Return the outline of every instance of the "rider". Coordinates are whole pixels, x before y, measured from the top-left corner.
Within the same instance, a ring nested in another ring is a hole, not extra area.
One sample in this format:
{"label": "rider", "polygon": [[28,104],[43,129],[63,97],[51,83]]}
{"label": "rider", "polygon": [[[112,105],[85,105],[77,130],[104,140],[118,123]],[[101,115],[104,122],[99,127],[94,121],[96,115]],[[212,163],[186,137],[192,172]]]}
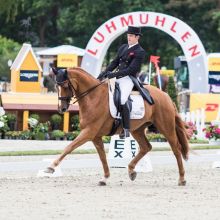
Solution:
{"label": "rider", "polygon": [[[132,76],[136,78],[141,68],[141,65],[144,59],[145,55],[145,51],[139,44],[140,35],[142,36],[140,27],[128,26],[127,37],[128,44],[123,44],[119,49],[117,55],[113,61],[108,65],[105,71],[101,73],[98,77],[99,81],[105,78],[112,78],[116,77],[116,81],[119,85],[121,92],[121,110],[122,117],[123,133],[119,135],[122,138],[129,137],[130,121],[130,112],[129,107],[127,101],[130,94],[134,86],[132,79],[128,76]],[[116,70],[113,72],[111,71]]]}

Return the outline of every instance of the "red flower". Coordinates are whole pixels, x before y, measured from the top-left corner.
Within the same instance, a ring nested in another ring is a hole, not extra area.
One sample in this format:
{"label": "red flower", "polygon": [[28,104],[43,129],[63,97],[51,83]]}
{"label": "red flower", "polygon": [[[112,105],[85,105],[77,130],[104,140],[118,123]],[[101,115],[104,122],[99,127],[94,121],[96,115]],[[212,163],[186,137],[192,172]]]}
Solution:
{"label": "red flower", "polygon": [[192,137],[196,138],[195,135],[197,135],[197,129],[195,125],[191,122],[186,122],[185,125],[187,132],[187,133],[189,137],[190,138],[194,138]]}
{"label": "red flower", "polygon": [[211,133],[207,132],[205,136],[207,137],[205,138],[211,138],[212,134],[211,136]]}
{"label": "red flower", "polygon": [[220,134],[220,128],[216,128],[215,130],[216,134]]}
{"label": "red flower", "polygon": [[216,139],[214,140],[220,139],[220,128],[218,128],[218,125],[212,125],[212,124],[208,126],[204,129],[205,135],[205,137],[209,139]]}
{"label": "red flower", "polygon": [[134,56],[134,52],[130,52],[129,55],[130,56]]}

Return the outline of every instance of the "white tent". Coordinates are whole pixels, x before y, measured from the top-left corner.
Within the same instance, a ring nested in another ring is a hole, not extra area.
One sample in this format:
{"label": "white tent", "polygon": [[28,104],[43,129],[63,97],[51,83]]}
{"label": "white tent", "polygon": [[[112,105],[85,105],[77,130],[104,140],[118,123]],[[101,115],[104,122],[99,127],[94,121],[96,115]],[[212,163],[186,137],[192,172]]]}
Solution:
{"label": "white tent", "polygon": [[42,50],[35,53],[39,56],[54,56],[60,54],[74,54],[79,56],[83,56],[85,54],[85,50],[74,46],[68,45],[60,45],[62,46],[58,46],[53,48]]}

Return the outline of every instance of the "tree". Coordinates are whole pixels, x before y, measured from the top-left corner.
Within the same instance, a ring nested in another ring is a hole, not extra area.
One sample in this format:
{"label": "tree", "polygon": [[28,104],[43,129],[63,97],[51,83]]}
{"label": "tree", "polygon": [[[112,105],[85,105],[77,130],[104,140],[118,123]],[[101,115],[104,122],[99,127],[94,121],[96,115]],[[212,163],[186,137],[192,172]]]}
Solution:
{"label": "tree", "polygon": [[[60,1],[56,0],[22,0],[6,1],[0,0],[0,27],[0,35],[4,36],[20,43],[29,42],[34,46],[56,46],[59,44],[71,44],[80,47],[85,48],[89,40],[96,29],[106,21],[115,16],[133,11],[154,11],[164,13],[179,18],[192,27],[199,36],[208,52],[216,52],[220,50],[220,45],[218,40],[220,37],[220,0],[200,0],[196,1],[192,0],[152,0],[114,0],[110,1],[96,0],[93,1],[89,0],[64,0]],[[161,66],[165,66],[169,68],[173,68],[173,57],[178,56],[184,53],[176,41],[162,31],[151,28],[143,28],[143,36],[141,40],[141,44],[147,52],[146,63],[148,63],[150,55],[157,55],[161,57]],[[127,39],[123,36],[120,36],[112,43],[106,55],[106,64],[114,56],[118,47]]]}
{"label": "tree", "polygon": [[175,104],[178,110],[179,106],[177,100],[177,93],[175,85],[174,78],[175,77],[171,76],[170,75],[167,88],[167,92],[171,98],[172,100]]}
{"label": "tree", "polygon": [[187,0],[183,1],[177,0],[170,0],[166,6],[167,10],[167,13],[177,17],[182,20],[194,29],[203,43],[205,47],[207,52],[216,52],[220,50],[220,44],[216,39],[220,39],[220,32],[217,31],[220,26],[220,16],[218,16],[220,8],[220,0],[200,0],[196,1],[192,0]]}
{"label": "tree", "polygon": [[21,47],[20,45],[12,40],[5,38],[0,35],[0,78],[5,77],[8,79],[10,79],[10,69],[8,65],[8,60],[14,60],[17,54]]}
{"label": "tree", "polygon": [[1,6],[0,10],[0,14],[5,14],[6,16],[6,21],[8,22],[10,20],[14,21],[16,17],[19,13],[20,12],[20,8],[24,7],[23,6],[24,0],[16,0],[10,1],[0,0],[0,4]]}

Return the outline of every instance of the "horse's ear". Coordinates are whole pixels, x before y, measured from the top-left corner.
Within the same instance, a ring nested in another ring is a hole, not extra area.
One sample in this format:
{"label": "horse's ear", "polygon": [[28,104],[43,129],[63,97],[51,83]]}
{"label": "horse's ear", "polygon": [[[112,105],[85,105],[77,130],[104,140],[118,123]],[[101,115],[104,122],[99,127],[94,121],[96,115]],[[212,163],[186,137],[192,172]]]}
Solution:
{"label": "horse's ear", "polygon": [[64,73],[64,77],[67,78],[67,69],[65,69]]}
{"label": "horse's ear", "polygon": [[54,67],[52,67],[52,70],[55,75],[59,74],[58,73],[58,70]]}

